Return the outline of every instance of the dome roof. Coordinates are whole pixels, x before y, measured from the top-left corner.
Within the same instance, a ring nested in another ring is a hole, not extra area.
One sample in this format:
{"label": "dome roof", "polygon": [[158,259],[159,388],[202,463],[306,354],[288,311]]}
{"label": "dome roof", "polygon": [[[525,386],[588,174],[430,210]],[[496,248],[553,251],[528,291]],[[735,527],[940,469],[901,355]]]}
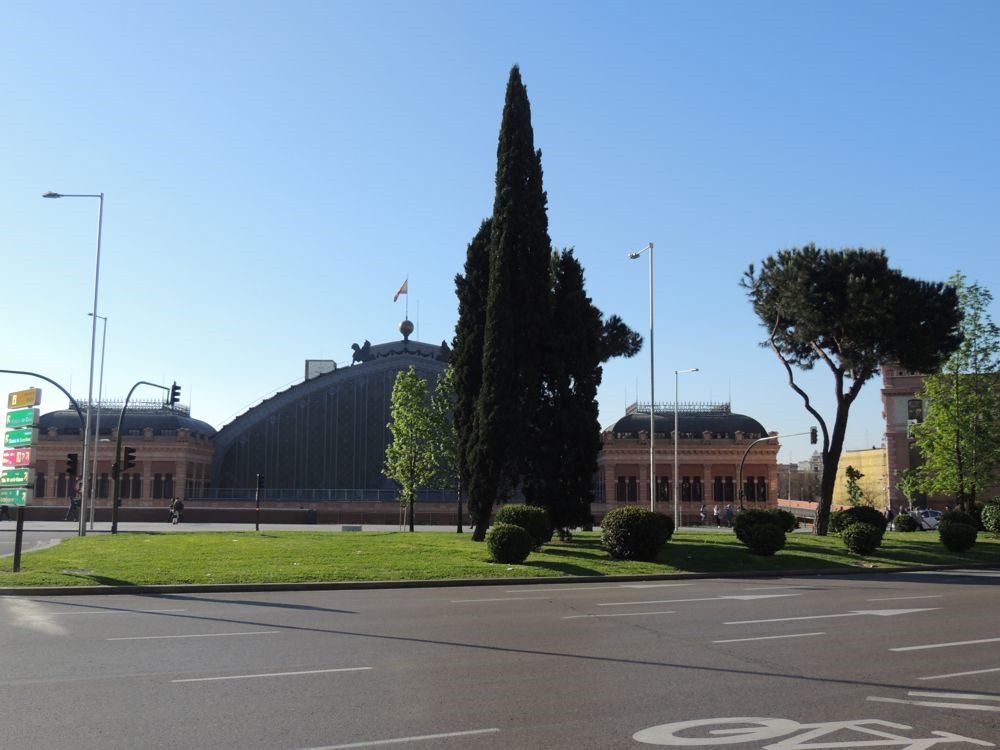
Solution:
{"label": "dome roof", "polygon": [[[214,436],[216,431],[211,425],[191,417],[182,411],[163,408],[158,410],[148,410],[142,409],[126,411],[122,424],[123,434],[131,430],[153,429],[154,435],[165,434],[175,434],[178,429],[187,428],[193,435]],[[80,418],[76,411],[71,408],[41,415],[39,422],[39,429],[43,434],[50,428],[56,428],[60,434],[80,434],[81,430]],[[100,411],[100,431],[108,434],[118,426],[119,409]],[[92,419],[97,420],[96,408],[92,413]]]}
{"label": "dome roof", "polygon": [[[731,412],[727,409],[709,410],[679,411],[677,421],[680,438],[688,437],[701,438],[704,432],[708,432],[717,437],[734,437],[737,431],[742,432],[745,437],[765,437],[768,433],[758,421],[748,416]],[[608,431],[620,437],[637,437],[640,431],[649,432],[649,411],[639,412],[630,409],[629,413],[617,421]],[[657,435],[671,435],[674,428],[674,415],[657,411],[654,417],[654,427]]]}

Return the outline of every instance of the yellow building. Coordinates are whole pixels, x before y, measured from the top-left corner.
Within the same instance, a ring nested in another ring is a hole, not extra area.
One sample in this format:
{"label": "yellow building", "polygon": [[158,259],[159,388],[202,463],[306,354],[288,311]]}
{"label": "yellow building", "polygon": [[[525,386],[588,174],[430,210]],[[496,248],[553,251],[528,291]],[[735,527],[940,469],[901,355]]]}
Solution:
{"label": "yellow building", "polygon": [[873,506],[883,510],[888,502],[887,459],[885,447],[862,450],[844,451],[840,458],[834,489],[833,506],[849,506],[847,488],[847,468],[852,467],[861,472],[862,476],[858,481],[861,492],[861,504]]}

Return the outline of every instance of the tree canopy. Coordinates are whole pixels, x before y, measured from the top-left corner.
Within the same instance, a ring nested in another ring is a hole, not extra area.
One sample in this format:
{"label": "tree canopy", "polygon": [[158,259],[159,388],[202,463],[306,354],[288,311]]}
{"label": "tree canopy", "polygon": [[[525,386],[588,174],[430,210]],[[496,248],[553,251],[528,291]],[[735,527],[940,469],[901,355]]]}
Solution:
{"label": "tree canopy", "polygon": [[[805,409],[818,421],[823,434],[823,477],[814,533],[826,534],[837,468],[842,449],[850,409],[865,382],[871,379],[883,364],[894,362],[909,370],[934,373],[961,342],[959,327],[962,317],[955,289],[943,283],[915,280],[890,267],[884,250],[849,249],[839,250],[821,249],[812,245],[780,251],[764,260],[758,273],[752,264],[740,282],[768,336],[762,345],[770,347],[784,366],[790,387],[802,398]],[[830,426],[811,402],[808,394],[795,382],[793,367],[807,371],[822,362],[833,376],[836,411]]]}

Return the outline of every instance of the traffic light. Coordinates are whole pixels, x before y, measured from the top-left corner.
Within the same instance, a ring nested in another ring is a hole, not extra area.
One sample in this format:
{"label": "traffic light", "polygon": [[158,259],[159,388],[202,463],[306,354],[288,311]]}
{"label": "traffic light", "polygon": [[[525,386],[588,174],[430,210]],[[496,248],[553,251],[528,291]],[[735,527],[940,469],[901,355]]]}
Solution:
{"label": "traffic light", "polygon": [[259,490],[264,488],[264,474],[257,474],[257,489]]}
{"label": "traffic light", "polygon": [[181,387],[175,382],[171,385],[168,403],[171,407],[179,402]]}
{"label": "traffic light", "polygon": [[136,449],[131,447],[123,447],[123,470],[126,471],[132,468],[136,465]]}
{"label": "traffic light", "polygon": [[66,463],[66,472],[68,476],[76,476],[78,471],[78,453],[68,453]]}
{"label": "traffic light", "polygon": [[810,444],[816,444],[818,440],[818,434],[817,427],[814,426],[810,428]]}

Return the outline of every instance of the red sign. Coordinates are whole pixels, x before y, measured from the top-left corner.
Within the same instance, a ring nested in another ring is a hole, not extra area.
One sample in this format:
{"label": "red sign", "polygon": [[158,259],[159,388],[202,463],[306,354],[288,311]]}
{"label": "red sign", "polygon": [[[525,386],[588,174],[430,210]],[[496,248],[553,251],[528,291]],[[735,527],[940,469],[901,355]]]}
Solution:
{"label": "red sign", "polygon": [[30,467],[32,463],[32,448],[16,448],[3,451],[2,465],[9,468]]}

